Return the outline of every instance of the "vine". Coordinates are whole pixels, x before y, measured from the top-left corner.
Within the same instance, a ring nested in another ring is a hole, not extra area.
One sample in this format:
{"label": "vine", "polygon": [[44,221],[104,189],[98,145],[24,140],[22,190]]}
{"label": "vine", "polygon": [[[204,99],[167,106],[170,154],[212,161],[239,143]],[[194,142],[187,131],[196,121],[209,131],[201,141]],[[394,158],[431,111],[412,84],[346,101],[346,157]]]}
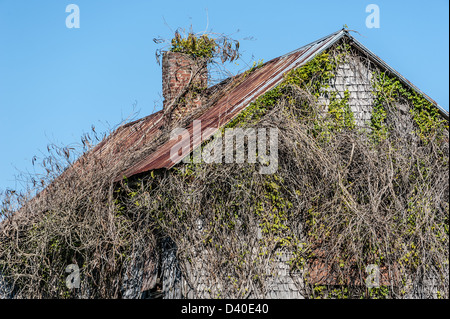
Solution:
{"label": "vine", "polygon": [[[257,99],[247,107],[232,121],[226,127],[234,127],[239,125],[239,123],[251,124],[256,122],[283,99],[287,99],[291,105],[299,102],[292,97],[297,94],[293,93],[292,87],[296,87],[313,95],[315,99],[314,101],[304,101],[302,106],[306,109],[304,114],[310,114],[311,108],[311,102],[314,102],[330,88],[330,82],[335,76],[335,71],[338,65],[344,62],[351,47],[345,43],[336,47],[333,51],[329,50],[318,55],[304,65],[289,72],[284,76],[284,80],[277,86]],[[354,127],[353,116],[348,105],[348,100],[349,96],[347,91],[343,99],[338,101],[336,92],[330,92],[331,106],[328,111],[337,122],[343,122],[344,126],[350,127]]]}
{"label": "vine", "polygon": [[[346,90],[341,97],[330,89],[339,63],[347,61],[350,48],[344,43],[320,54],[300,68],[286,74],[282,83],[254,101],[227,126],[253,128],[257,125],[279,128],[279,166],[275,175],[260,175],[256,164],[233,163],[228,165],[181,163],[170,170],[162,169],[112,183],[138,157],[134,151],[120,156],[106,152],[99,157],[93,152],[84,157],[77,168],[68,170],[46,190],[48,196],[21,202],[21,218],[9,219],[15,213],[9,197],[5,198],[0,210],[7,222],[0,225],[0,269],[5,278],[15,285],[15,297],[52,298],[119,298],[125,296],[124,281],[147,261],[153,263],[156,270],[150,275],[164,279],[163,273],[177,271],[186,282],[180,289],[182,297],[240,298],[265,297],[272,290],[267,283],[274,278],[280,251],[289,253],[289,276],[303,296],[313,298],[407,298],[426,279],[432,278],[436,283],[436,291],[426,291],[427,295],[448,298],[448,247],[449,229],[448,182],[448,145],[432,138],[441,129],[442,121],[426,102],[385,75],[375,78],[376,97],[372,119],[373,132],[387,143],[370,143],[366,134],[355,128],[354,118],[349,106],[350,94]],[[412,103],[411,120],[426,143],[417,143],[399,138],[395,126],[388,126],[389,107],[400,98]],[[175,50],[193,50],[191,54],[209,58],[208,39],[175,39]],[[80,289],[68,292],[62,281],[68,262],[80,265],[83,285]],[[366,277],[365,267],[370,264],[378,266],[389,285],[384,282],[377,288],[366,289],[361,280]],[[144,145],[141,155],[146,156],[160,145],[161,140]],[[167,269],[162,253],[173,253],[175,268]],[[137,297],[143,285],[142,274],[134,275],[136,282]],[[323,96],[328,100],[328,110],[324,112],[319,102]],[[263,64],[255,64],[252,72]]]}
{"label": "vine", "polygon": [[214,34],[210,32],[204,32],[200,34],[194,33],[191,26],[190,32],[186,32],[184,29],[177,29],[173,38],[169,41],[162,38],[156,38],[152,40],[157,44],[166,43],[166,47],[156,50],[156,58],[158,63],[163,52],[167,51],[183,53],[189,55],[195,59],[202,59],[208,62],[214,62],[214,60],[219,60],[221,64],[237,60],[240,56],[239,50],[240,46],[239,41],[232,39],[224,34]]}
{"label": "vine", "polygon": [[376,141],[385,140],[389,131],[386,121],[387,113],[389,108],[395,108],[396,104],[403,100],[408,102],[411,106],[409,111],[412,116],[417,127],[415,132],[424,143],[428,143],[431,138],[437,134],[442,135],[443,129],[448,130],[448,124],[446,120],[442,118],[437,108],[420,94],[404,85],[400,80],[384,72],[378,72],[374,71],[372,75],[374,101],[373,111],[371,121],[371,126],[373,130],[373,135]]}

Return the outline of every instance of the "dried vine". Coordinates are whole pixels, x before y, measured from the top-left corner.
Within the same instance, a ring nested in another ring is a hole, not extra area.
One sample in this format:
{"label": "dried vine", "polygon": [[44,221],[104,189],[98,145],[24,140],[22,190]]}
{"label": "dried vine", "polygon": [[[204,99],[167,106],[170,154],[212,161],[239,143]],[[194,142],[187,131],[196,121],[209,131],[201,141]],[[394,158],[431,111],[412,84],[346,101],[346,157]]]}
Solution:
{"label": "dried vine", "polygon": [[[137,155],[131,150],[119,159],[113,154],[98,156],[89,151],[67,171],[55,164],[66,162],[73,155],[61,151],[62,158],[52,154],[47,188],[35,199],[10,192],[4,196],[1,208],[0,241],[0,271],[15,297],[48,298],[122,298],[127,281],[135,275],[134,290],[141,291],[144,271],[151,278],[161,277],[161,258],[168,246],[176,253],[177,268],[186,285],[182,293],[194,297],[230,298],[265,297],[270,291],[279,252],[289,256],[290,274],[304,297],[357,298],[407,298],[413,296],[448,298],[449,189],[448,184],[448,127],[444,121],[432,121],[433,129],[424,129],[424,121],[418,123],[423,105],[408,104],[413,111],[402,117],[379,116],[376,112],[394,107],[398,96],[386,103],[378,97],[375,102],[372,131],[364,131],[355,126],[346,95],[340,98],[328,90],[338,64],[357,56],[346,44],[333,48],[312,60],[308,65],[287,75],[283,83],[250,105],[228,126],[279,128],[278,169],[274,175],[259,175],[258,164],[180,164],[170,171],[159,170],[115,184],[117,173],[125,170]],[[365,267],[370,264],[378,265],[382,271],[382,287],[367,289],[364,285]],[[67,264],[78,264],[81,271],[81,288],[69,290],[65,284]],[[317,98],[328,95],[331,106],[325,114]],[[145,155],[165,140],[162,136],[139,152]],[[416,128],[408,140],[402,130],[405,125]],[[386,126],[381,138],[374,139],[374,132]],[[147,288],[156,289],[158,280],[150,280]],[[425,288],[433,281],[432,289]]]}

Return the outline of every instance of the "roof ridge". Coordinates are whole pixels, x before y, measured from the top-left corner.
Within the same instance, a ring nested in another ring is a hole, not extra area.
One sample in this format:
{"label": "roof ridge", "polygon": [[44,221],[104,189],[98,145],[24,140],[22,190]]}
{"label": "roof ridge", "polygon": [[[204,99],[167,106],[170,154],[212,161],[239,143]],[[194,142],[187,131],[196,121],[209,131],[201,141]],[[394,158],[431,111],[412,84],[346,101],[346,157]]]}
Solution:
{"label": "roof ridge", "polygon": [[278,57],[281,58],[290,55],[303,50],[308,47],[310,47],[326,40],[333,37],[339,38],[343,35],[346,34],[351,37],[354,38],[345,30],[347,29],[343,29],[339,30],[330,34],[319,39],[311,42],[287,53],[280,56]]}

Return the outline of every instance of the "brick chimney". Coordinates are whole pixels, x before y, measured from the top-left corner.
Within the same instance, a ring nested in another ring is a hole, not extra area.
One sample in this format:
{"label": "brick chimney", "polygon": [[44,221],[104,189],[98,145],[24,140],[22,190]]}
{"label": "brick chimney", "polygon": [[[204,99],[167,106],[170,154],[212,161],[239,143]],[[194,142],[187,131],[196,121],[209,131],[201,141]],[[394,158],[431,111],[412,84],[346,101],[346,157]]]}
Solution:
{"label": "brick chimney", "polygon": [[[193,110],[201,106],[201,94],[203,89],[207,88],[207,65],[206,61],[197,60],[186,54],[168,51],[163,54],[162,63],[162,77],[163,95],[164,99],[163,106],[164,112],[167,112],[170,117],[170,121],[177,121],[184,117]],[[179,100],[172,103],[178,96],[182,92],[189,86],[189,91],[179,97]]]}

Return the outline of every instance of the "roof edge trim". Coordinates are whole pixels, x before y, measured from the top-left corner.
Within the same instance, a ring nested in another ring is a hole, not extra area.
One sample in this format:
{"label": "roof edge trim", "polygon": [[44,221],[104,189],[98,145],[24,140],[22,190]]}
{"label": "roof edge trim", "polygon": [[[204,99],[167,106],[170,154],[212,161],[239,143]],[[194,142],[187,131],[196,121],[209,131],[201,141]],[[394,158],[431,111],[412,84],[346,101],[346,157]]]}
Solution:
{"label": "roof edge trim", "polygon": [[398,78],[402,83],[406,85],[413,90],[420,94],[433,105],[438,108],[441,114],[449,121],[449,112],[447,111],[436,102],[411,82],[408,80],[392,67],[369,49],[349,34],[346,35],[354,42],[357,47],[366,53],[382,67],[386,69]]}

